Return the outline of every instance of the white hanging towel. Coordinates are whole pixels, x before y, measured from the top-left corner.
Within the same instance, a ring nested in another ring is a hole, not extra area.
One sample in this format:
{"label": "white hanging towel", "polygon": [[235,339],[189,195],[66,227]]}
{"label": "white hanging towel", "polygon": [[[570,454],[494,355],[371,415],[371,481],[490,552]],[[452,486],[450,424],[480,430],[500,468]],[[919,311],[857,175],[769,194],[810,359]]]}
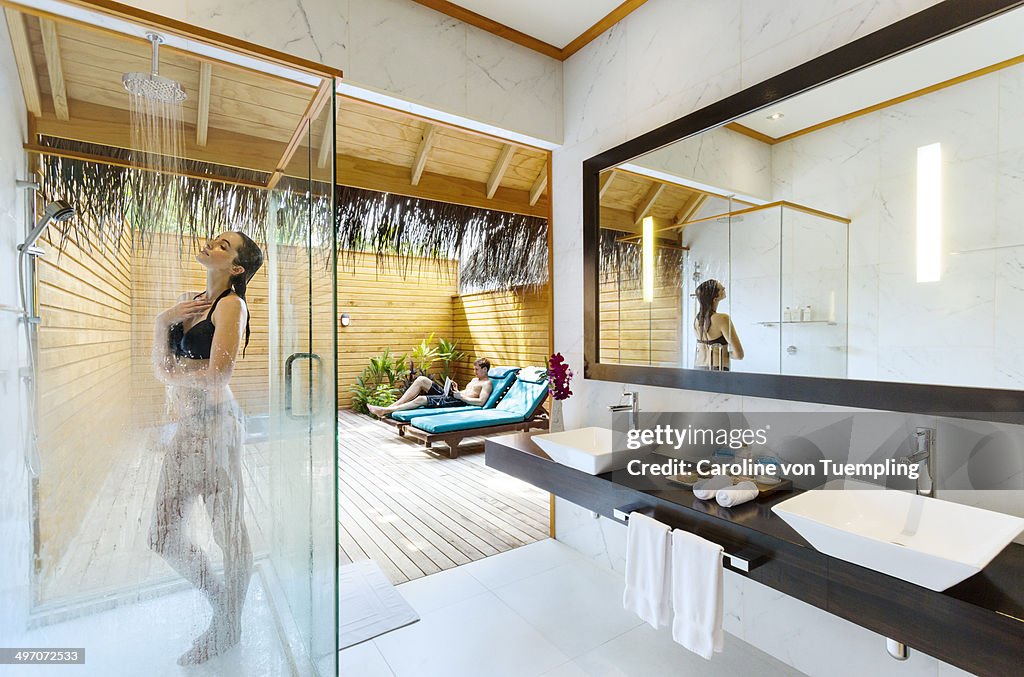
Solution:
{"label": "white hanging towel", "polygon": [[624,608],[635,613],[654,628],[665,627],[671,622],[672,616],[670,597],[670,527],[640,513],[632,512],[628,520],[626,574],[623,601]]}
{"label": "white hanging towel", "polygon": [[722,547],[694,534],[676,529],[672,531],[671,573],[672,602],[675,616],[672,625],[673,640],[706,659],[711,659],[714,652],[721,652],[723,645],[723,586]]}

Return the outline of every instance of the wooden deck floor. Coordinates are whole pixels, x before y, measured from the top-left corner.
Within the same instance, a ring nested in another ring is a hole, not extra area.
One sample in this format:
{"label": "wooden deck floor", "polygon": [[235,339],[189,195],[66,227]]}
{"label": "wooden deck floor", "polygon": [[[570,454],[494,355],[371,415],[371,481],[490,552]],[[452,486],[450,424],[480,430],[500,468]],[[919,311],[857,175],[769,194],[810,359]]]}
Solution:
{"label": "wooden deck floor", "polygon": [[482,438],[468,438],[462,445],[459,458],[452,459],[397,436],[392,427],[345,409],[339,413],[339,543],[342,563],[372,558],[382,567],[394,584],[404,582],[547,538],[549,527],[549,494],[484,465]]}
{"label": "wooden deck floor", "polygon": [[[339,553],[342,563],[373,557],[396,584],[547,538],[549,494],[484,466],[481,440],[467,439],[463,457],[452,460],[397,437],[392,427],[346,410],[339,412]],[[117,466],[109,474],[59,563],[47,560],[43,552],[43,569],[37,587],[40,601],[51,602],[145,587],[179,579],[166,563],[148,549],[147,538],[162,457],[157,442],[158,430],[151,430],[132,445],[126,446]],[[243,465],[245,474],[246,518],[256,556],[266,552],[267,538],[263,528],[269,519],[269,444],[246,444]],[[197,519],[192,525],[193,537],[207,549],[215,565],[221,560],[206,521]]]}

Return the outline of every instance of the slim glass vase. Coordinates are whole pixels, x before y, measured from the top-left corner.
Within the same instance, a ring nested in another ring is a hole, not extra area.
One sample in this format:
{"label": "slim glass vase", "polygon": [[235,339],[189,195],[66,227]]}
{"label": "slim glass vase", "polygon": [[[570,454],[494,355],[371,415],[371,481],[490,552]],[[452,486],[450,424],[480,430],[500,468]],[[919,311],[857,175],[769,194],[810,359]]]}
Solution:
{"label": "slim glass vase", "polygon": [[549,432],[561,432],[565,430],[562,406],[564,401],[560,400],[552,399],[549,426]]}

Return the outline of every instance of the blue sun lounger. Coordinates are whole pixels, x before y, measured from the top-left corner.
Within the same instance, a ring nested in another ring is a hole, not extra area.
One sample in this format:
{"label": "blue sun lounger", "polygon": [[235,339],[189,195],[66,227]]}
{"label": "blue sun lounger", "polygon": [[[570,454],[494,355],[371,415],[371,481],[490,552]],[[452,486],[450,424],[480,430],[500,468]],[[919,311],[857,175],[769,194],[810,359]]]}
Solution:
{"label": "blue sun lounger", "polygon": [[420,440],[429,450],[434,442],[446,442],[450,459],[458,457],[458,447],[463,438],[497,433],[548,427],[548,416],[542,407],[548,396],[548,384],[545,377],[535,382],[517,378],[507,393],[492,409],[467,410],[461,406],[457,411],[413,418],[404,431],[405,436]]}
{"label": "blue sun lounger", "polygon": [[480,410],[493,409],[515,381],[519,367],[492,367],[487,373],[492,385],[491,394],[483,406],[473,405],[440,408],[432,407],[423,407],[395,412],[384,419],[385,422],[397,428],[400,436],[404,434],[404,430],[413,420],[422,417],[457,411],[462,412]]}

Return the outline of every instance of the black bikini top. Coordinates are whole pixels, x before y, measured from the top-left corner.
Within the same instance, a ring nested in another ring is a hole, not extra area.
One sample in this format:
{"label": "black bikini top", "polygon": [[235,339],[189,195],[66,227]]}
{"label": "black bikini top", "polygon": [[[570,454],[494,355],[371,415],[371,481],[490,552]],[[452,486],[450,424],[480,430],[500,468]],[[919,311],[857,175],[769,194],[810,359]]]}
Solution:
{"label": "black bikini top", "polygon": [[708,340],[698,339],[697,342],[708,345],[728,345],[728,341],[723,334],[715,339]]}
{"label": "black bikini top", "polygon": [[[186,333],[182,322],[171,326],[169,338],[170,347],[176,356],[194,359],[210,359],[215,326],[211,319],[213,313],[220,300],[233,291],[229,288],[222,293],[213,303],[206,318],[195,324]],[[203,294],[198,294],[193,299],[197,299]]]}

